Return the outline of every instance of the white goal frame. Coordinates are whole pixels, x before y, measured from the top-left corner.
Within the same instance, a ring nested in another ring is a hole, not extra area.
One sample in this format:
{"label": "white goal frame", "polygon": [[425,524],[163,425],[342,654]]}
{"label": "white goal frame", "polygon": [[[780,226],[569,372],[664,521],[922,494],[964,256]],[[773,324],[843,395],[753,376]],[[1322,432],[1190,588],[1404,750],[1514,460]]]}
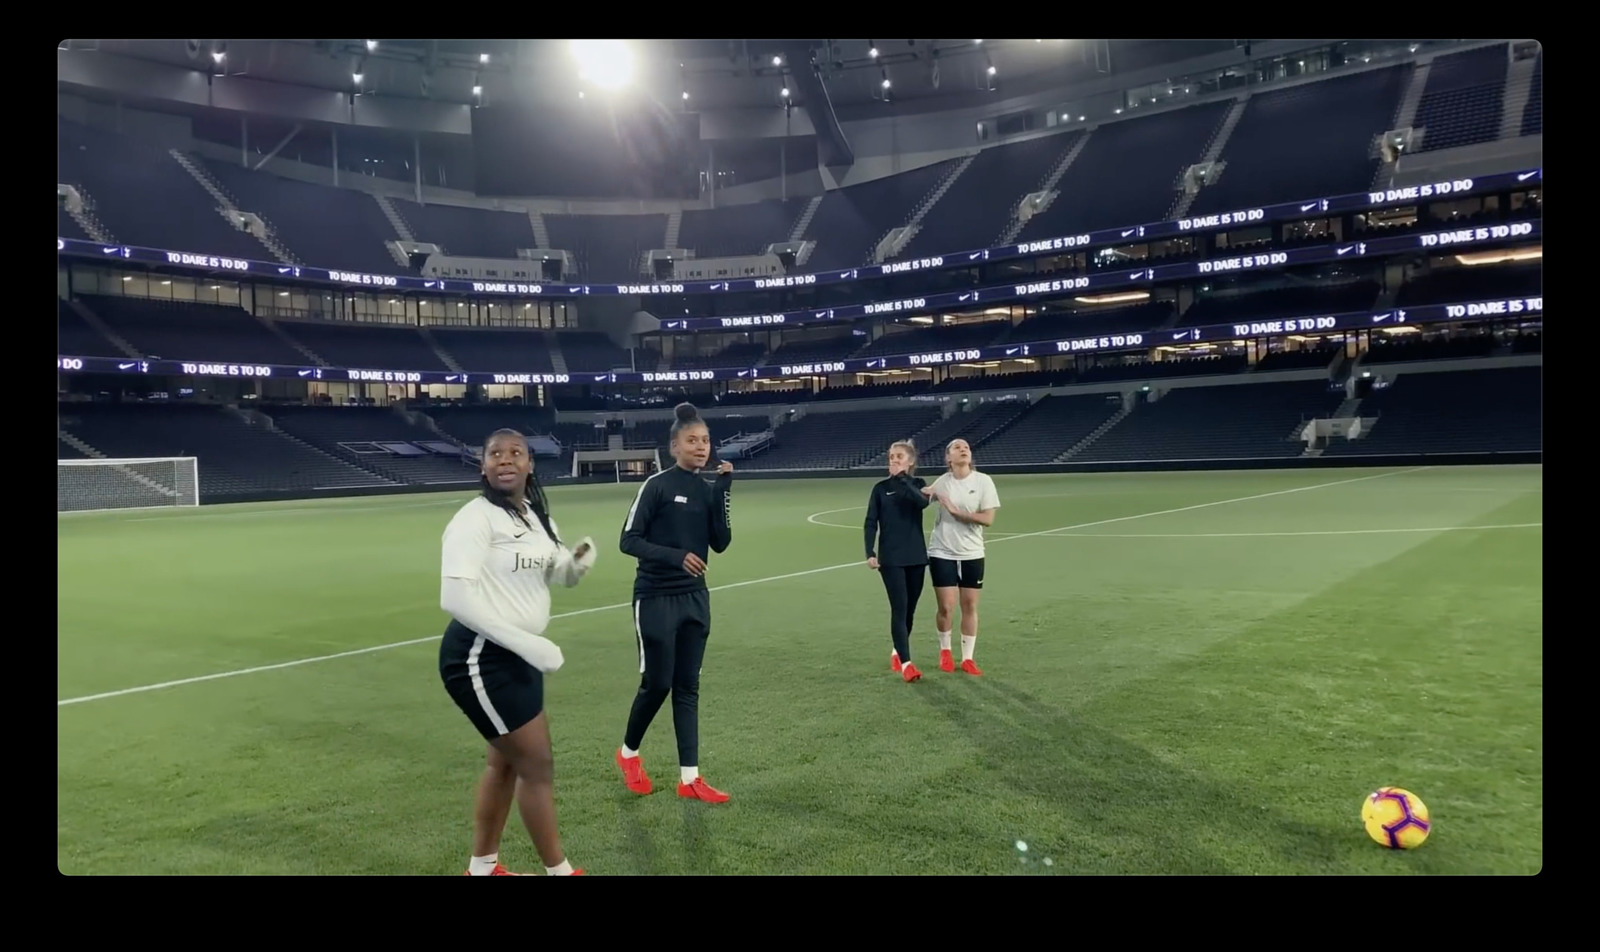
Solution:
{"label": "white goal frame", "polygon": [[[150,457],[146,458],[108,458],[58,459],[58,515],[133,510],[198,507],[199,503],[198,457]],[[100,476],[104,488],[97,494],[92,486],[95,475]],[[80,487],[88,491],[80,493],[76,492]]]}

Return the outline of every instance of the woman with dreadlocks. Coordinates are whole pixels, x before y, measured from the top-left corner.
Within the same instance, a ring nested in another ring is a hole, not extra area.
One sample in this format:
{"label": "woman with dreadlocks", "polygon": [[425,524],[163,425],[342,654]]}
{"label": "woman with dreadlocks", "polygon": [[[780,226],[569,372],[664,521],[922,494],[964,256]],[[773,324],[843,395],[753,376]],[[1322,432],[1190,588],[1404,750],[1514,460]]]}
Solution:
{"label": "woman with dreadlocks", "polygon": [[439,666],[445,689],[488,743],[487,762],[476,796],[472,853],[467,875],[515,875],[498,862],[499,844],[513,799],[549,875],[578,875],[563,854],[556,819],[551,738],[543,708],[543,676],[562,667],[562,650],[543,635],[550,619],[551,585],[575,586],[594,565],[597,552],[587,536],[572,550],[561,542],[542,488],[535,477],[524,434],[504,428],[489,435],[483,451],[481,494],[461,507],[443,532],[440,605],[452,618],[441,643]]}

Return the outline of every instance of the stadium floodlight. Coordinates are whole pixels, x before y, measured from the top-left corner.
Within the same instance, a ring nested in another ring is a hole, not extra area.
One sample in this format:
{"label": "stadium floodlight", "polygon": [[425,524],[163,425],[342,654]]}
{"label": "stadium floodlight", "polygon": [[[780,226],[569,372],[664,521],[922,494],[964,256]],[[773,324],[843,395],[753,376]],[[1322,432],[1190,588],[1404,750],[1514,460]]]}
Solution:
{"label": "stadium floodlight", "polygon": [[110,510],[198,506],[198,470],[196,457],[167,457],[169,458],[58,459],[58,512],[90,512]]}
{"label": "stadium floodlight", "polygon": [[580,77],[585,83],[604,89],[618,89],[630,83],[633,79],[634,63],[632,52],[623,40],[573,40],[572,51],[578,64]]}

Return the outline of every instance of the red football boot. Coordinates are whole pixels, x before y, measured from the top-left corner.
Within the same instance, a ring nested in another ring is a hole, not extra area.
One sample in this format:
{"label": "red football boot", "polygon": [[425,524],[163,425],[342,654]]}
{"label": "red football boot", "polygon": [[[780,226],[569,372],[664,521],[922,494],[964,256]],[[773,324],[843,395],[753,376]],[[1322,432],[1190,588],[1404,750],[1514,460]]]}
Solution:
{"label": "red football boot", "polygon": [[952,654],[950,649],[940,649],[939,667],[941,671],[949,673],[955,670]]}
{"label": "red football boot", "polygon": [[913,663],[908,663],[903,666],[901,673],[904,681],[908,683],[914,682],[921,679],[922,675]]}
{"label": "red football boot", "polygon": [[641,758],[637,755],[630,758],[624,758],[619,748],[614,755],[617,764],[621,770],[626,787],[635,794],[646,795],[652,792],[653,786],[651,781],[644,771]]}
{"label": "red football boot", "polygon": [[962,671],[970,675],[979,676],[983,674],[982,670],[977,666],[973,660],[967,659],[962,662],[960,667]]}
{"label": "red football boot", "polygon": [[898,655],[897,651],[891,651],[891,671],[897,673],[902,670],[902,664]]}
{"label": "red football boot", "polygon": [[[508,876],[527,875],[512,872],[502,865],[497,862],[492,871],[486,875],[497,876]],[[470,869],[462,874],[471,876]]]}
{"label": "red football boot", "polygon": [[731,799],[729,795],[710,786],[700,776],[688,784],[680,783],[677,792],[680,797],[699,800],[710,803],[723,803]]}

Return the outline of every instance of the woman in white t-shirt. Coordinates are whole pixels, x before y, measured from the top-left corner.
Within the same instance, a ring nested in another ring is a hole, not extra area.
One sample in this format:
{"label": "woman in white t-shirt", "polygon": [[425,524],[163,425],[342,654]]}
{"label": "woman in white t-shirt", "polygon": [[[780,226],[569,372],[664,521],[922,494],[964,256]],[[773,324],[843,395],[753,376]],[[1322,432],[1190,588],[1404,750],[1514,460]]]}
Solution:
{"label": "woman in white t-shirt", "polygon": [[971,447],[965,440],[955,439],[946,448],[947,471],[923,492],[940,505],[927,548],[931,578],[937,601],[936,625],[940,644],[940,671],[949,672],[956,670],[951,651],[951,616],[959,599],[961,613],[961,670],[974,676],[983,674],[973,660],[978,620],[977,607],[984,580],[985,555],[984,528],[993,524],[994,514],[1001,504],[991,477],[973,468]]}

